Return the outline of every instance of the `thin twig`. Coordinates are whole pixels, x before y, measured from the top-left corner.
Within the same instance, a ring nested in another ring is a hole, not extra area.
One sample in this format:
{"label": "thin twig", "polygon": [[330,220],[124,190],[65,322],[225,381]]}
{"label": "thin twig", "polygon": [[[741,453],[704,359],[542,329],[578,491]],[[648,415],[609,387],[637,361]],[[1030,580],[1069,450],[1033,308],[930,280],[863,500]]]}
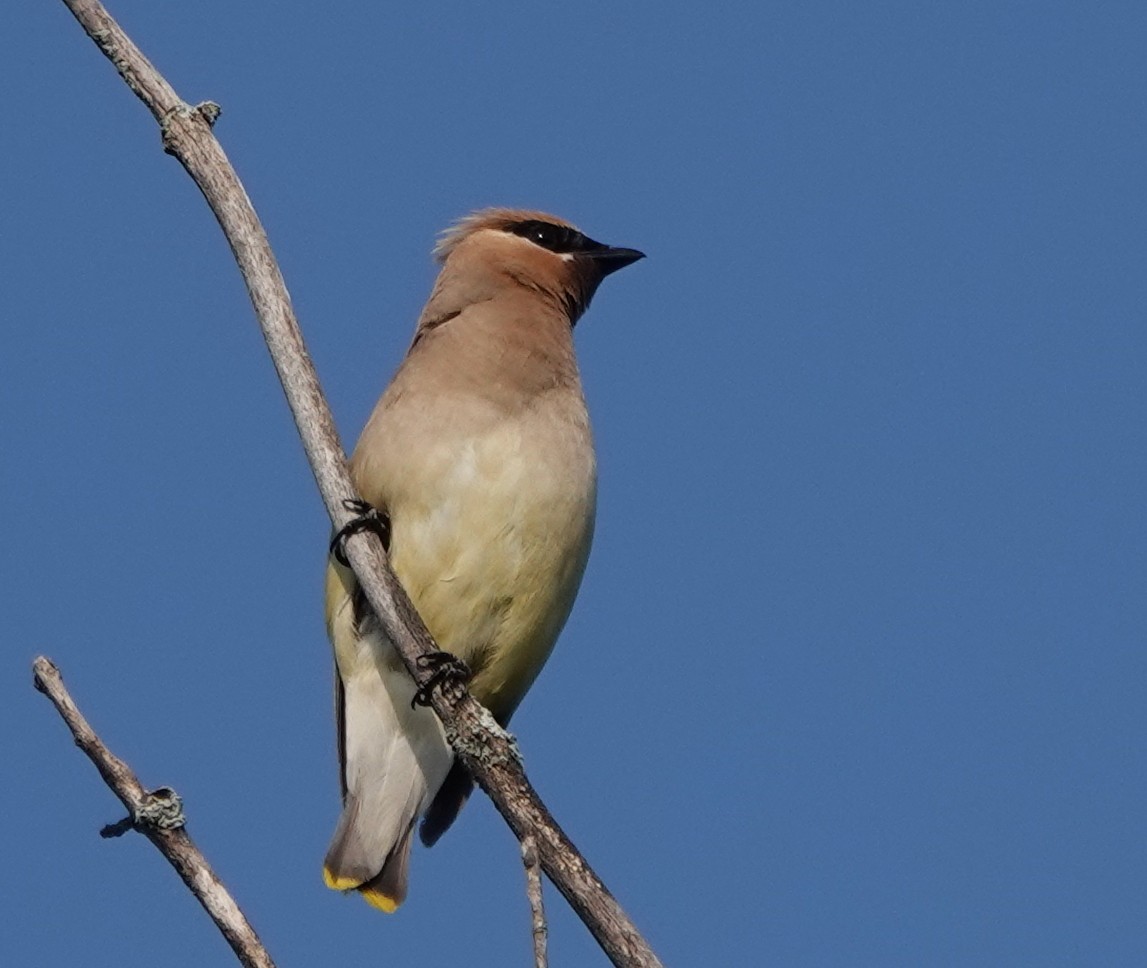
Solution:
{"label": "thin twig", "polygon": [[548,928],[544,908],[543,889],[540,866],[534,837],[528,834],[522,838],[520,845],[527,885],[526,891],[531,913],[531,922],[535,968],[547,968],[548,964],[547,948]]}
{"label": "thin twig", "polygon": [[[180,161],[201,190],[225,234],[244,279],[323,500],[336,530],[343,527],[353,515],[346,503],[357,499],[346,471],[345,456],[294,315],[283,279],[263,228],[240,181],[210,129],[220,111],[212,102],[193,107],[181,100],[97,0],[63,0],[69,9],[161,125],[164,149]],[[432,706],[443,723],[449,741],[519,839],[533,833],[543,868],[617,968],[660,968],[660,962],[632,922],[549,813],[527,779],[513,741],[463,688],[433,688]],[[427,687],[431,671],[418,665],[418,657],[438,650],[387,562],[383,548],[375,533],[351,534],[344,547],[365,596],[419,687]]]}
{"label": "thin twig", "polygon": [[103,836],[117,835],[129,826],[144,834],[166,858],[215,923],[243,965],[249,968],[276,968],[255,931],[183,827],[183,818],[179,797],[169,787],[149,792],[144,788],[131,768],[108,749],[84,717],[65,687],[59,670],[51,660],[41,656],[33,664],[35,687],[47,695],[72,733],[76,743],[94,764],[107,784],[129,812],[129,819],[104,828]]}

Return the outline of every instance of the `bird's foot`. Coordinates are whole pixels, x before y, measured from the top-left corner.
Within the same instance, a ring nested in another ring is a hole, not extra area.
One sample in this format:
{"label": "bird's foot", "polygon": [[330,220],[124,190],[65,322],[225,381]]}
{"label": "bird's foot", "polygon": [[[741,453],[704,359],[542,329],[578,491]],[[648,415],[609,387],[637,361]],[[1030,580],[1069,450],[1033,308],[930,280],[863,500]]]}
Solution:
{"label": "bird's foot", "polygon": [[430,706],[432,693],[435,688],[445,689],[451,687],[457,691],[468,682],[472,674],[468,665],[450,652],[439,651],[420,655],[417,660],[418,669],[430,670],[430,675],[417,689],[411,701],[412,708],[419,706]]}
{"label": "bird's foot", "polygon": [[344,499],[342,503],[344,508],[355,515],[341,528],[336,533],[330,543],[329,551],[342,566],[350,567],[345,548],[346,539],[353,534],[373,532],[379,536],[385,550],[389,551],[391,529],[389,516],[365,501],[356,499]]}

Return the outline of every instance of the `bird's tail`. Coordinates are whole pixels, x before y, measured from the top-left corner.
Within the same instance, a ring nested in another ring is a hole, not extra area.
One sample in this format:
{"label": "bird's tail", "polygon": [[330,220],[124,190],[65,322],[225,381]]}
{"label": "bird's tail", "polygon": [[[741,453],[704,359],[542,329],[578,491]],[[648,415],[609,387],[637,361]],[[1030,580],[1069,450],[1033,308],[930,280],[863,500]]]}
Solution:
{"label": "bird's tail", "polygon": [[370,904],[388,913],[394,911],[406,896],[408,862],[414,825],[444,781],[454,759],[436,717],[430,709],[410,707],[415,687],[406,671],[381,662],[368,664],[340,681],[338,714],[344,790],[343,810],[324,862],[324,882],[335,890],[357,889]]}

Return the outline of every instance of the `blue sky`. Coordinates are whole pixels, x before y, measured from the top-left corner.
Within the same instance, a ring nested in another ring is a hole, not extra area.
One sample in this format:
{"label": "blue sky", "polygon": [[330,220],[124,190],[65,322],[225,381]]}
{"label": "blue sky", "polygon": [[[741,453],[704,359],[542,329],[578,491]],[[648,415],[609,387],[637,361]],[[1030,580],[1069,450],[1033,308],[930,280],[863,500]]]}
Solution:
{"label": "blue sky", "polygon": [[[453,218],[490,203],[540,207],[571,218],[596,239],[642,248],[650,258],[606,282],[576,336],[601,457],[598,534],[582,593],[556,653],[513,723],[536,786],[668,965],[1082,965],[1147,963],[1145,615],[1147,444],[1144,433],[1147,9],[1142,3],[380,4],[116,0],[111,10],[185,98],[222,104],[218,133],[266,223],[345,442],[351,442],[400,357],[433,277],[432,239]],[[231,964],[223,940],[143,838],[101,841],[95,832],[122,812],[29,681],[33,655],[53,655],[91,722],[148,784],[181,791],[194,835],[283,966],[321,964],[528,965],[528,921],[515,842],[482,797],[435,849],[415,852],[409,902],[392,918],[323,888],[318,868],[338,810],[328,653],[319,603],[327,523],[231,257],[204,203],[177,163],[161,154],[156,126],[58,2],[30,0],[9,11],[3,180],[0,472],[5,598],[0,690],[4,880],[0,956],[20,966]],[[553,963],[606,964],[587,933],[550,891]]]}

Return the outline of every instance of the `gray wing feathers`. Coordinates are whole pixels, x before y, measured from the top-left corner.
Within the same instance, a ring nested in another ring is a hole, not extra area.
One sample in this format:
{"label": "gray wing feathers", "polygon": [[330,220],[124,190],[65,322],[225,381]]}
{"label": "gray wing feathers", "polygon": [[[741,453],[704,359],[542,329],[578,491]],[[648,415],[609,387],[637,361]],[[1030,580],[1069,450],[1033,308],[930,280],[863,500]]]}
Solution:
{"label": "gray wing feathers", "polygon": [[343,810],[324,863],[327,884],[340,889],[357,888],[370,898],[375,892],[396,906],[405,897],[407,864],[413,826],[448,773],[453,757],[432,710],[409,706],[415,685],[405,671],[378,661],[341,679],[340,747],[344,754],[342,783],[345,791]]}
{"label": "gray wing feathers", "polygon": [[435,795],[420,825],[420,838],[425,847],[433,846],[453,823],[472,792],[474,785],[474,780],[465,765],[459,760],[455,760],[444,782]]}

